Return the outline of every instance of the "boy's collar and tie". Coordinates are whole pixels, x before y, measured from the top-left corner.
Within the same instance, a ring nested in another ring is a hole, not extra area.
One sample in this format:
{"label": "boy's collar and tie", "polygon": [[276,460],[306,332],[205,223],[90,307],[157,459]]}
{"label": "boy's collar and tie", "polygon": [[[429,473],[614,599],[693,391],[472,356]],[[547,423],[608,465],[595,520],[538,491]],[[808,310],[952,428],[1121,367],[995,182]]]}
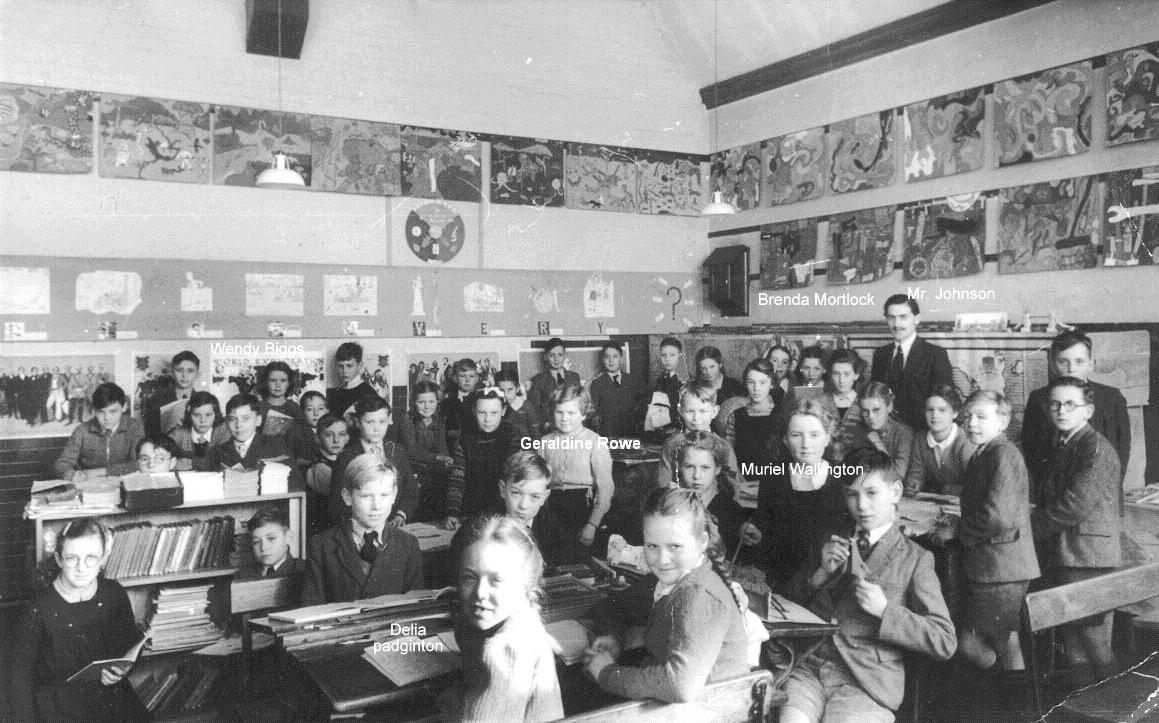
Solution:
{"label": "boy's collar and tie", "polygon": [[355,520],[351,519],[352,536],[361,559],[369,564],[373,564],[383,544],[383,534],[385,528],[377,530],[365,527]]}
{"label": "boy's collar and tie", "polygon": [[234,439],[234,445],[240,457],[244,458],[256,435],[255,435],[244,441]]}
{"label": "boy's collar and tie", "polygon": [[621,377],[619,372],[615,372],[617,373],[608,374],[614,386],[620,387],[621,383]]}
{"label": "boy's collar and tie", "polygon": [[565,372],[562,370],[556,370],[552,372],[553,379],[556,385],[562,385],[565,380]]}
{"label": "boy's collar and tie", "polygon": [[275,565],[268,565],[263,567],[262,577],[269,577],[274,575],[287,561],[287,557],[283,557],[281,561]]}
{"label": "boy's collar and tie", "polygon": [[932,450],[938,467],[941,468],[945,463],[950,450],[956,439],[959,432],[956,424],[951,426],[950,434],[946,438],[940,442],[935,439],[932,432],[927,432],[926,439],[926,443]]}

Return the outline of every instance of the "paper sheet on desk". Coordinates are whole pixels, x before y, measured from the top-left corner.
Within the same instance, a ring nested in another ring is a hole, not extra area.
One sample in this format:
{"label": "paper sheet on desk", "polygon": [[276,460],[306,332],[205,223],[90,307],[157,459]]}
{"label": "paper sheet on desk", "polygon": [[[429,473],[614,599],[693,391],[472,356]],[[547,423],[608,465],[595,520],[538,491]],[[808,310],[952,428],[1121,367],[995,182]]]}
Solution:
{"label": "paper sheet on desk", "polygon": [[385,641],[365,648],[362,657],[397,686],[401,687],[411,683],[429,679],[447,673],[460,670],[462,666],[460,653],[449,650],[437,636],[421,639],[415,636],[408,636]]}
{"label": "paper sheet on desk", "polygon": [[448,530],[426,523],[417,522],[404,525],[402,529],[417,538],[421,551],[425,551],[448,548],[455,533],[455,530]]}
{"label": "paper sheet on desk", "polygon": [[802,606],[777,594],[769,593],[763,600],[760,596],[750,595],[750,609],[765,622],[772,623],[790,623],[824,625],[830,624]]}

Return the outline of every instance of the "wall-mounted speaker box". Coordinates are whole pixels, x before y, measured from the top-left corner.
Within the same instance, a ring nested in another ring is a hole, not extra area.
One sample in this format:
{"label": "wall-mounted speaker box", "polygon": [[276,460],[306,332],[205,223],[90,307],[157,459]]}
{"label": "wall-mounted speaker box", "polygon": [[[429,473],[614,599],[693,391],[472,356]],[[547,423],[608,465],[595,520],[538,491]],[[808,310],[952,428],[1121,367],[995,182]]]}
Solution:
{"label": "wall-mounted speaker box", "polygon": [[707,288],[706,298],[719,309],[722,316],[749,316],[749,247],[744,244],[715,248],[703,264],[707,275],[704,280]]}
{"label": "wall-mounted speaker box", "polygon": [[[280,58],[299,59],[308,22],[309,12],[309,0],[246,0],[247,26],[246,49],[248,53],[279,57],[279,33],[280,35]],[[279,4],[281,23],[279,27]]]}

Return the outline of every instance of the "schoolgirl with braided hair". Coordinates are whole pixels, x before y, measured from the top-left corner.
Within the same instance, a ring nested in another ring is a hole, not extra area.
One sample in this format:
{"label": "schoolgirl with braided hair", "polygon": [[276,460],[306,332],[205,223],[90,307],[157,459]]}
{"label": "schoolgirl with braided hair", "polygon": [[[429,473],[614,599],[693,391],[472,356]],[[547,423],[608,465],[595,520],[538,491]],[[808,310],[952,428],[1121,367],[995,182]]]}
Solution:
{"label": "schoolgirl with braided hair", "polygon": [[[706,684],[748,673],[747,650],[748,640],[742,613],[729,584],[715,523],[695,491],[677,488],[654,489],[645,499],[642,517],[644,557],[652,574],[603,602],[595,617],[596,638],[586,653],[585,669],[605,691],[627,698],[655,698],[669,703],[693,700]],[[615,662],[628,645],[627,632],[633,626],[644,626],[643,651],[638,667]]]}
{"label": "schoolgirl with braided hair", "polygon": [[690,431],[683,434],[683,443],[676,455],[677,475],[680,487],[697,493],[706,509],[716,522],[724,554],[727,558],[748,561],[743,553],[738,553],[738,545],[753,546],[758,545],[762,537],[759,529],[748,520],[753,515],[733,499],[733,488],[726,465],[731,451],[726,441],[710,432]]}

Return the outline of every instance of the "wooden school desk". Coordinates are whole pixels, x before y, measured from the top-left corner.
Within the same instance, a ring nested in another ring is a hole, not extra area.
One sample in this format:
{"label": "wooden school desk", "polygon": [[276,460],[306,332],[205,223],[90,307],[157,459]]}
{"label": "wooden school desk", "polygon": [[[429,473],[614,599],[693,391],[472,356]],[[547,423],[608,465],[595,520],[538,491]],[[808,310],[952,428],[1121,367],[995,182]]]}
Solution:
{"label": "wooden school desk", "polygon": [[[371,644],[370,638],[380,641],[393,637],[388,632],[392,623],[403,625],[423,625],[425,638],[451,629],[451,616],[455,601],[438,600],[423,602],[316,624],[296,625],[274,621],[267,617],[249,621],[253,630],[273,635],[283,649],[317,686],[331,712],[338,715],[358,713],[372,707],[423,697],[431,700],[455,678],[452,674],[397,687],[362,657],[363,650]],[[568,576],[546,579],[543,615],[545,623],[568,619],[590,619],[604,594]],[[560,664],[561,684],[571,675]]]}

